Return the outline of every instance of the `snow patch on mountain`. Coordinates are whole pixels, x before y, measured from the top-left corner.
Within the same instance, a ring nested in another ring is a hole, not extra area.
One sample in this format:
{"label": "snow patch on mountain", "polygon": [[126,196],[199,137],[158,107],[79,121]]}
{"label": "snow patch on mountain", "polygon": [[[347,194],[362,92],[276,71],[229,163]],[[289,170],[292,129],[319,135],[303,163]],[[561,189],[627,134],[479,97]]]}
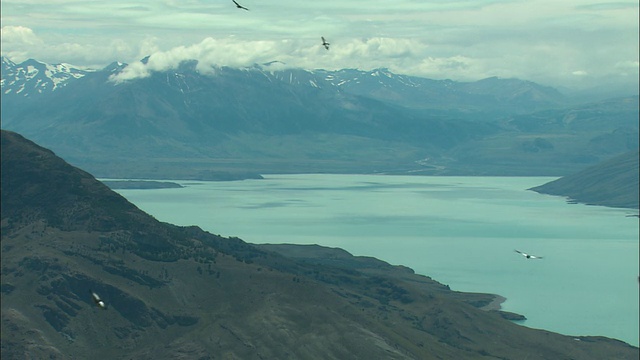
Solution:
{"label": "snow patch on mountain", "polygon": [[1,69],[2,77],[0,84],[2,94],[28,96],[35,94],[49,93],[65,86],[71,81],[81,78],[95,70],[80,67],[65,63],[55,64],[47,64],[31,59],[18,64],[5,57],[2,57]]}

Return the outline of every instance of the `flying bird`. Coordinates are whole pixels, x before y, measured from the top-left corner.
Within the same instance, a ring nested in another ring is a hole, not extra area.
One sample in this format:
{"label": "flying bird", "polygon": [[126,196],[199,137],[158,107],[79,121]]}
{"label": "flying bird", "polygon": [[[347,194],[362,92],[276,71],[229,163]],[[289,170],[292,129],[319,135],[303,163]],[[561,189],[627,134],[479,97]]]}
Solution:
{"label": "flying bird", "polygon": [[517,250],[513,250],[516,252],[524,256],[525,258],[530,259],[541,259],[544,257],[538,256],[527,254],[523,252]]}
{"label": "flying bird", "polygon": [[234,0],[232,0],[234,4],[235,4],[238,9],[243,9],[249,11],[249,9],[239,4]]}
{"label": "flying bird", "polygon": [[330,43],[326,42],[325,38],[323,37],[321,37],[322,41],[322,45],[324,46],[326,50],[329,50],[329,47]]}
{"label": "flying bird", "polygon": [[96,305],[97,306],[102,309],[106,309],[106,305],[104,301],[101,299],[99,295],[91,290],[90,291],[93,300]]}

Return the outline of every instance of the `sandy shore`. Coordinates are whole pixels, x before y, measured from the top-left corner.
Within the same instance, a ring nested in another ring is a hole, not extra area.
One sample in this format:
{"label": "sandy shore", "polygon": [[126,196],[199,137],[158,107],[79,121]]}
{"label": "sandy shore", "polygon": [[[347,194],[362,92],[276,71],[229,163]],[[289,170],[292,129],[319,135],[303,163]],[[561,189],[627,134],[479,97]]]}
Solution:
{"label": "sandy shore", "polygon": [[495,295],[495,297],[492,302],[483,307],[479,308],[482,310],[486,311],[497,310],[501,310],[501,304],[506,301],[505,297],[499,295]]}

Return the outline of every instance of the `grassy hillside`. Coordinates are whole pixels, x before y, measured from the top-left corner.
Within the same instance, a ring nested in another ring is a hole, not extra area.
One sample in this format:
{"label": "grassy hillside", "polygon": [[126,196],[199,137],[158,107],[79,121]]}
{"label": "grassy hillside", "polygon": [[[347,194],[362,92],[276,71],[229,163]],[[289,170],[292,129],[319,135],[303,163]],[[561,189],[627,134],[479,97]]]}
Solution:
{"label": "grassy hillside", "polygon": [[565,196],[575,201],[587,204],[639,209],[639,151],[637,150],[620,155],[579,172],[531,189],[535,191],[547,194]]}

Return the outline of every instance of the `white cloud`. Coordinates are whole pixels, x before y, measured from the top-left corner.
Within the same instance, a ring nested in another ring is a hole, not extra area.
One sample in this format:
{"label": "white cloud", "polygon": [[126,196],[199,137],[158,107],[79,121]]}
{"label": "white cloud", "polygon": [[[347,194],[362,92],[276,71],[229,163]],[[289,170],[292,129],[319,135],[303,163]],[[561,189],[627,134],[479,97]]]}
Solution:
{"label": "white cloud", "polygon": [[288,47],[286,42],[262,41],[238,41],[232,38],[221,39],[207,38],[200,43],[188,46],[179,46],[167,51],[160,51],[150,54],[146,64],[139,62],[132,63],[119,74],[112,79],[116,81],[124,81],[136,78],[149,76],[151,72],[162,71],[178,67],[181,62],[188,60],[198,60],[197,70],[205,73],[211,72],[213,67],[220,66],[240,67],[249,66],[258,63],[271,61],[281,53],[276,49]]}
{"label": "white cloud", "polygon": [[0,32],[3,45],[10,46],[38,45],[42,44],[42,40],[36,36],[32,29],[22,26],[3,26]]}
{"label": "white cloud", "polygon": [[637,73],[639,68],[640,68],[640,62],[637,60],[628,60],[626,61],[621,61],[617,63],[616,63],[615,67],[619,69],[630,70],[635,70],[636,74]]}
{"label": "white cloud", "polygon": [[419,42],[405,39],[376,38],[353,40],[345,43],[337,42],[332,42],[332,49],[328,51],[322,47],[319,37],[315,42],[304,43],[300,41],[283,40],[279,41],[244,41],[234,38],[215,39],[209,37],[197,44],[189,46],[179,46],[167,51],[159,51],[151,54],[146,64],[134,62],[112,80],[119,81],[125,81],[135,78],[149,76],[152,71],[161,71],[178,67],[181,62],[188,60],[198,60],[198,70],[202,72],[210,72],[212,68],[221,66],[238,67],[247,67],[273,61],[280,61],[280,67],[298,67],[310,69],[337,69],[353,67],[355,61],[360,65],[356,67],[368,69],[388,66],[390,58],[410,59],[415,57],[427,47]]}
{"label": "white cloud", "polygon": [[31,50],[35,47],[39,47],[43,46],[43,41],[35,35],[32,29],[22,26],[2,26],[0,33],[0,40],[1,44],[0,49],[2,49],[2,55],[6,56],[14,60],[20,61],[25,60],[30,57]]}
{"label": "white cloud", "polygon": [[144,41],[141,46],[119,39],[107,39],[103,41],[96,39],[85,43],[61,41],[47,41],[36,34],[32,29],[22,26],[3,26],[1,31],[2,54],[15,62],[20,62],[30,58],[50,63],[59,63],[63,62],[99,68],[110,62],[114,61],[120,58],[132,58],[141,48],[158,50]]}

